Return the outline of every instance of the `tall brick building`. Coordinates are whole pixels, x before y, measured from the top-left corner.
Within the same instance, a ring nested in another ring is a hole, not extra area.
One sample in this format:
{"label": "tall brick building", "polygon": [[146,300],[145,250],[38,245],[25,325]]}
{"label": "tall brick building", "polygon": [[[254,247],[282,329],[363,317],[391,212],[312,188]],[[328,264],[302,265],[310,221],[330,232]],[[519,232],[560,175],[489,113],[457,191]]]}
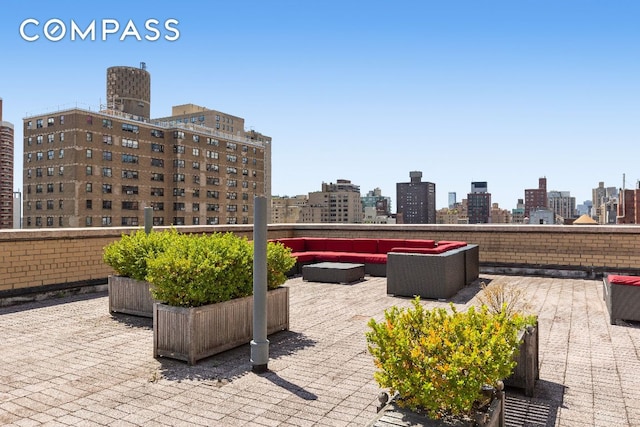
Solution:
{"label": "tall brick building", "polygon": [[539,178],[539,183],[538,188],[534,189],[525,189],[524,210],[524,216],[529,218],[532,212],[538,209],[548,209],[547,188],[547,181],[545,177],[541,177],[543,178]]}
{"label": "tall brick building", "polygon": [[14,227],[13,220],[13,179],[14,145],[14,127],[12,123],[2,121],[2,111],[3,101],[0,97],[0,229],[10,229]]}
{"label": "tall brick building", "polygon": [[397,219],[398,223],[411,224],[436,224],[436,187],[435,183],[427,182],[422,181],[422,171],[410,171],[410,182],[406,183],[396,183],[397,203]]}
{"label": "tall brick building", "polygon": [[270,197],[271,189],[271,138],[254,131],[245,131],[243,118],[190,104],[173,108],[174,115],[159,119],[148,119],[150,100],[150,77],[145,68],[112,67],[107,70],[107,107],[99,112],[75,108],[24,118],[24,227],[138,226],[143,224],[145,207],[153,207],[153,225],[253,224],[253,197],[257,195]]}

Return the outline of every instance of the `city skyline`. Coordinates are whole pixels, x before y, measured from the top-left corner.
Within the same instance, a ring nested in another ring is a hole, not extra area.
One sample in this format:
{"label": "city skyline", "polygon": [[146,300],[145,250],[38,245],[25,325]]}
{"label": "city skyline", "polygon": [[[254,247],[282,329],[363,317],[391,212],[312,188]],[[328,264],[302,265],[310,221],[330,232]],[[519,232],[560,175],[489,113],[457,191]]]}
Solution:
{"label": "city skyline", "polygon": [[[233,4],[186,1],[180,9],[169,3],[110,3],[110,8],[95,12],[58,3],[31,1],[8,6],[0,19],[0,46],[9,60],[0,72],[0,95],[4,100],[4,119],[15,126],[14,190],[22,189],[23,117],[75,106],[96,109],[104,103],[104,70],[111,66],[135,66],[144,61],[151,73],[152,118],[168,116],[173,105],[192,103],[247,118],[247,126],[273,137],[272,195],[293,196],[319,190],[321,183],[347,179],[360,187],[363,194],[377,187],[396,204],[395,186],[413,170],[423,171],[424,180],[436,183],[436,208],[447,206],[447,193],[456,192],[459,200],[466,197],[472,181],[487,181],[492,200],[507,210],[514,208],[526,189],[535,188],[540,176],[548,179],[548,190],[570,191],[578,205],[591,198],[591,191],[602,180],[606,186],[622,187],[622,174],[626,174],[626,188],[633,188],[640,175],[634,164],[640,149],[637,145],[638,58],[632,53],[640,37],[636,22],[640,6],[629,0],[612,4],[539,2],[530,4],[496,1],[484,3],[399,1],[391,7],[385,2],[368,2],[366,7],[335,2],[305,3],[241,1]],[[71,29],[72,21],[84,30],[95,20],[97,39],[48,41],[42,29],[50,19],[58,19]],[[162,23],[175,18],[180,38],[168,42],[164,28],[158,41],[144,40],[146,21],[152,17]],[[123,27],[117,35],[101,41],[100,24],[107,19],[117,20]],[[144,39],[118,39],[129,19],[136,24]],[[26,27],[28,34],[41,36],[31,43],[20,37],[20,24],[31,17],[41,24]]]}

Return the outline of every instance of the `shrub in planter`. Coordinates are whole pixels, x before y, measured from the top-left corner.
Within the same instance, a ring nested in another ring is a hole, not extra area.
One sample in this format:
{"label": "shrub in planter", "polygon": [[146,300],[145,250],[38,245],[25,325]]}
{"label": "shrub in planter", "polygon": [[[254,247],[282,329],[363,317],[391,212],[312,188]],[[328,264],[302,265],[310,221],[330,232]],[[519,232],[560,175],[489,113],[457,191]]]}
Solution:
{"label": "shrub in planter", "polygon": [[[252,295],[253,289],[253,246],[246,238],[242,238],[230,233],[215,233],[210,235],[184,236],[178,239],[162,253],[155,258],[148,261],[148,271],[147,280],[152,283],[152,294],[156,299],[164,302],[168,305],[182,307],[197,307]],[[286,281],[285,273],[296,261],[290,254],[290,250],[282,245],[269,242],[267,249],[267,279],[268,289],[275,289]]]}
{"label": "shrub in planter", "polygon": [[431,418],[460,418],[473,419],[475,412],[488,403],[483,396],[483,388],[487,386],[496,387],[499,381],[509,376],[515,365],[513,357],[518,347],[517,333],[529,320],[518,314],[508,315],[504,310],[498,313],[492,313],[484,306],[478,309],[471,307],[465,312],[458,312],[451,303],[450,310],[438,308],[427,311],[416,297],[412,308],[404,309],[393,307],[385,311],[385,320],[378,323],[373,318],[369,323],[370,330],[366,334],[369,350],[378,369],[375,374],[375,379],[381,387],[389,389],[391,395],[398,395],[397,402],[399,406],[423,412]]}
{"label": "shrub in planter", "polygon": [[154,300],[150,292],[150,285],[146,280],[148,260],[156,257],[163,252],[180,237],[175,230],[159,232],[152,231],[148,234],[141,230],[129,235],[123,235],[120,240],[111,243],[104,248],[103,260],[114,269],[116,275],[110,275],[108,279],[109,299],[109,311],[131,314],[146,317],[152,317]]}
{"label": "shrub in planter", "polygon": [[104,248],[103,257],[104,262],[113,268],[116,274],[138,280],[146,280],[147,272],[147,261],[156,257],[167,249],[179,236],[176,230],[166,231],[160,232],[152,231],[148,234],[141,230],[139,230],[127,236],[123,234],[120,240],[112,242]]}

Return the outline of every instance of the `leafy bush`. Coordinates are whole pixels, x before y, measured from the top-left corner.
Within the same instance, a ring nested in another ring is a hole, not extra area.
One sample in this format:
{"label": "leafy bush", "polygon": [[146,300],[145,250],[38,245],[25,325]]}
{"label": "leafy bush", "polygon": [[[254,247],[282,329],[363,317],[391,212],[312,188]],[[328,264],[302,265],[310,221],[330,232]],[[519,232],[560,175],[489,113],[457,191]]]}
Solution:
{"label": "leafy bush", "polygon": [[155,259],[149,261],[147,280],[152,283],[152,294],[154,298],[173,306],[194,307],[225,301],[235,298],[251,295],[253,287],[252,272],[252,248],[247,240],[236,236],[231,233],[216,233],[211,235],[185,236]]}
{"label": "leafy bush", "polygon": [[[149,261],[147,280],[152,283],[151,291],[154,298],[173,306],[194,307],[221,302],[233,299],[253,295],[253,246],[246,238],[242,238],[230,233],[214,233],[216,234],[196,236],[190,235],[175,239],[173,244],[163,253]],[[275,289],[286,281],[285,273],[293,266],[295,260],[290,254],[290,250],[282,245],[269,242],[267,246],[267,289]]]}
{"label": "leafy bush", "polygon": [[413,302],[413,308],[403,309],[393,307],[385,311],[385,320],[378,323],[372,318],[369,323],[370,330],[366,334],[369,350],[378,369],[374,375],[380,386],[389,389],[392,394],[399,393],[398,404],[412,409],[425,411],[431,418],[441,418],[445,416],[470,416],[483,395],[482,390],[484,385],[496,386],[497,382],[508,377],[515,366],[514,356],[518,348],[517,332],[531,320],[518,314],[508,315],[505,310],[491,314],[485,305],[478,310],[471,306],[467,312],[458,312],[451,303],[450,311],[443,308],[425,310],[417,297]]}
{"label": "leafy bush", "polygon": [[170,244],[177,238],[178,234],[175,230],[159,232],[152,231],[147,235],[143,230],[139,230],[129,235],[123,234],[120,240],[112,242],[104,248],[103,257],[104,262],[113,268],[116,274],[132,278],[138,280],[145,280],[147,274],[148,260],[156,257],[165,251]]}
{"label": "leafy bush", "polygon": [[268,242],[267,247],[267,285],[268,289],[274,289],[285,283],[287,279],[286,274],[295,264],[296,260],[291,255],[291,249],[285,246],[281,243],[272,242]]}

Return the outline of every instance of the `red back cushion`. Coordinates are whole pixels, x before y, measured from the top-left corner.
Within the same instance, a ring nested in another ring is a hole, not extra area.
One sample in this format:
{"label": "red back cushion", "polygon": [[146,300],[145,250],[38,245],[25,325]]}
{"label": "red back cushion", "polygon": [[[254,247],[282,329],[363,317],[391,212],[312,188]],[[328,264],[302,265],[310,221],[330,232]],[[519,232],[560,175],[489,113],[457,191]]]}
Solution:
{"label": "red back cushion", "polygon": [[304,238],[282,238],[275,241],[281,243],[292,250],[292,252],[303,252],[305,249],[305,243]]}
{"label": "red back cushion", "polygon": [[349,252],[353,251],[353,243],[352,239],[328,238],[326,241],[326,246],[325,250],[335,252]]}
{"label": "red back cushion", "polygon": [[377,253],[381,254],[385,254],[395,247],[405,247],[406,240],[402,239],[379,239],[378,242]]}
{"label": "red back cushion", "polygon": [[305,238],[305,250],[308,251],[325,251],[326,249],[326,238],[315,238],[307,237],[309,238]]}
{"label": "red back cushion", "polygon": [[377,253],[378,243],[377,239],[366,239],[353,239],[353,252],[362,253],[370,253],[374,254]]}

